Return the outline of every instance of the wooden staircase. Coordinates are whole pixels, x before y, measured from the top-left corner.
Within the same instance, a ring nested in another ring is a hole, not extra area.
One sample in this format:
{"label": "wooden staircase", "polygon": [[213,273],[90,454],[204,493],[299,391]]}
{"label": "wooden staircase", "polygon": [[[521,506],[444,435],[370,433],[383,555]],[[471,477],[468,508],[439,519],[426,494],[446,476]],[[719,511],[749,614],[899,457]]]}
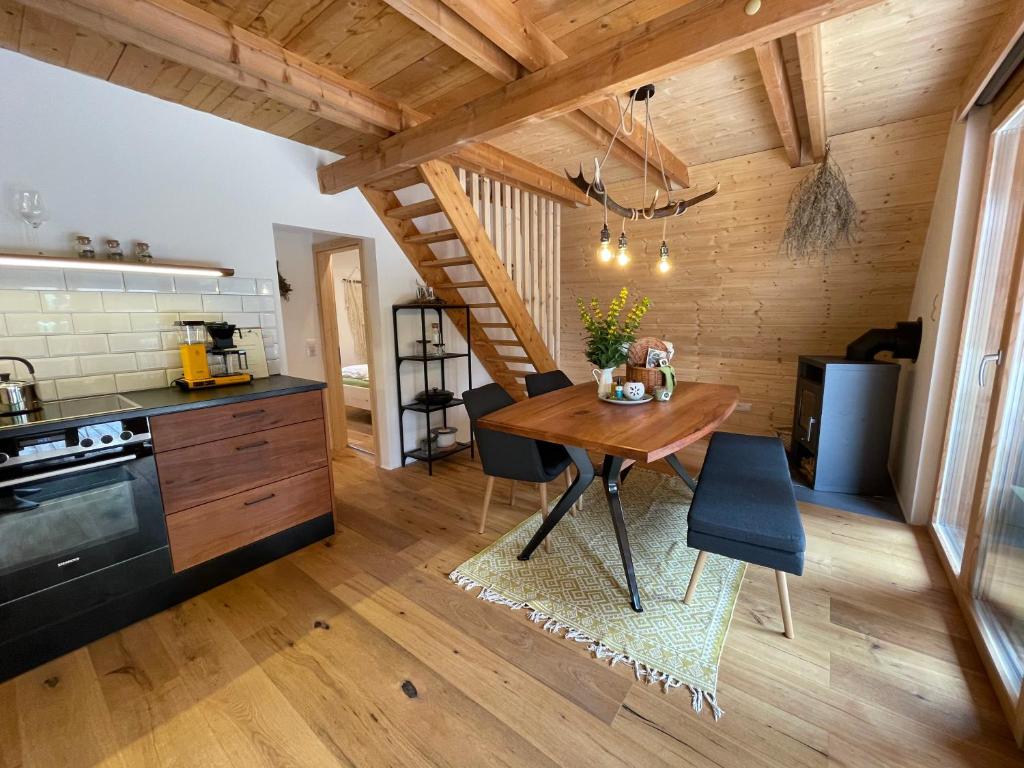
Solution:
{"label": "wooden staircase", "polygon": [[[426,284],[432,287],[438,297],[450,304],[467,304],[475,310],[487,311],[488,318],[477,322],[475,313],[468,342],[488,374],[518,400],[525,396],[524,380],[527,373],[552,371],[556,365],[521,297],[498,255],[452,166],[443,161],[435,160],[418,166],[413,173],[406,171],[399,176],[361,188],[363,193]],[[406,205],[400,203],[395,192],[424,182],[434,194],[432,199]],[[412,219],[443,213],[450,227],[435,231],[420,231]],[[459,241],[463,255],[440,259],[429,244]],[[452,312],[447,314],[462,336],[466,337],[465,318],[461,312]],[[466,300],[463,290],[487,295],[485,300]],[[460,277],[449,275],[450,268],[459,271]]]}

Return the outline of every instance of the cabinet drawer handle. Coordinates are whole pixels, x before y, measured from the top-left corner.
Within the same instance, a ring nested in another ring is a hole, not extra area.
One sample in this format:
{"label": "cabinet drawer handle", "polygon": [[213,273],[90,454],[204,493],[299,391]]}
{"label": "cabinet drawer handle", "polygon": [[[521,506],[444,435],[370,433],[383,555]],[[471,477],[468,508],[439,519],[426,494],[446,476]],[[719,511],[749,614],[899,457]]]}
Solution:
{"label": "cabinet drawer handle", "polygon": [[270,493],[270,494],[256,499],[245,501],[244,504],[246,506],[254,505],[271,499],[277,495],[274,493]]}
{"label": "cabinet drawer handle", "polygon": [[245,417],[254,416],[266,413],[265,409],[256,409],[251,411],[240,412],[232,414],[232,418],[241,418]]}
{"label": "cabinet drawer handle", "polygon": [[261,447],[266,445],[270,442],[266,440],[262,440],[257,442],[246,445],[236,446],[235,449],[237,451],[243,451]]}

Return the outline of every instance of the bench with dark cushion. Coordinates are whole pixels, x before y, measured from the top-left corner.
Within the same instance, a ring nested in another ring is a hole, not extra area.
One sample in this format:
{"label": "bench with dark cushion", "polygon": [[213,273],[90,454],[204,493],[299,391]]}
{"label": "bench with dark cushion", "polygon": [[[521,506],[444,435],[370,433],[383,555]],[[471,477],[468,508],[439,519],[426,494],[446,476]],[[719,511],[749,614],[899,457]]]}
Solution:
{"label": "bench with dark cushion", "polygon": [[708,552],[774,569],[776,573],[787,638],[793,635],[785,573],[802,575],[804,562],[805,536],[796,501],[783,444],[778,438],[753,436],[719,432],[712,437],[689,512],[687,542],[689,547],[700,551],[684,601],[690,603]]}

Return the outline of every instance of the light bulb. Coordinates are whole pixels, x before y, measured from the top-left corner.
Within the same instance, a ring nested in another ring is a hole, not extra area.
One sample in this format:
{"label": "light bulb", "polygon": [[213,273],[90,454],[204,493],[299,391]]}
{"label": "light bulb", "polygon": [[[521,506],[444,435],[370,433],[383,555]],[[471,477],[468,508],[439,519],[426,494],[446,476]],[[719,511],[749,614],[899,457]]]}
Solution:
{"label": "light bulb", "polygon": [[618,246],[616,259],[616,263],[621,267],[626,266],[630,260],[630,256],[628,250],[628,242],[626,234],[623,230],[618,239]]}
{"label": "light bulb", "polygon": [[600,235],[600,242],[596,252],[596,256],[599,261],[605,263],[609,262],[613,259],[614,254],[610,245],[610,233],[606,223],[602,229]]}
{"label": "light bulb", "polygon": [[671,270],[671,265],[669,261],[669,250],[666,241],[663,240],[659,250],[658,270],[662,273],[666,273]]}

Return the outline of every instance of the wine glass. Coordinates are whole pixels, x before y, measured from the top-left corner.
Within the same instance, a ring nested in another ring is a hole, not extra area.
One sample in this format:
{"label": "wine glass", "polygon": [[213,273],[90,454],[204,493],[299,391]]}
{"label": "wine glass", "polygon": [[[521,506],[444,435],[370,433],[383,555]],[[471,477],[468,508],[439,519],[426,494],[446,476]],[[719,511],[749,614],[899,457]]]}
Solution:
{"label": "wine glass", "polygon": [[40,193],[34,190],[22,190],[15,194],[14,204],[16,213],[23,221],[34,229],[38,229],[48,218],[46,209]]}

